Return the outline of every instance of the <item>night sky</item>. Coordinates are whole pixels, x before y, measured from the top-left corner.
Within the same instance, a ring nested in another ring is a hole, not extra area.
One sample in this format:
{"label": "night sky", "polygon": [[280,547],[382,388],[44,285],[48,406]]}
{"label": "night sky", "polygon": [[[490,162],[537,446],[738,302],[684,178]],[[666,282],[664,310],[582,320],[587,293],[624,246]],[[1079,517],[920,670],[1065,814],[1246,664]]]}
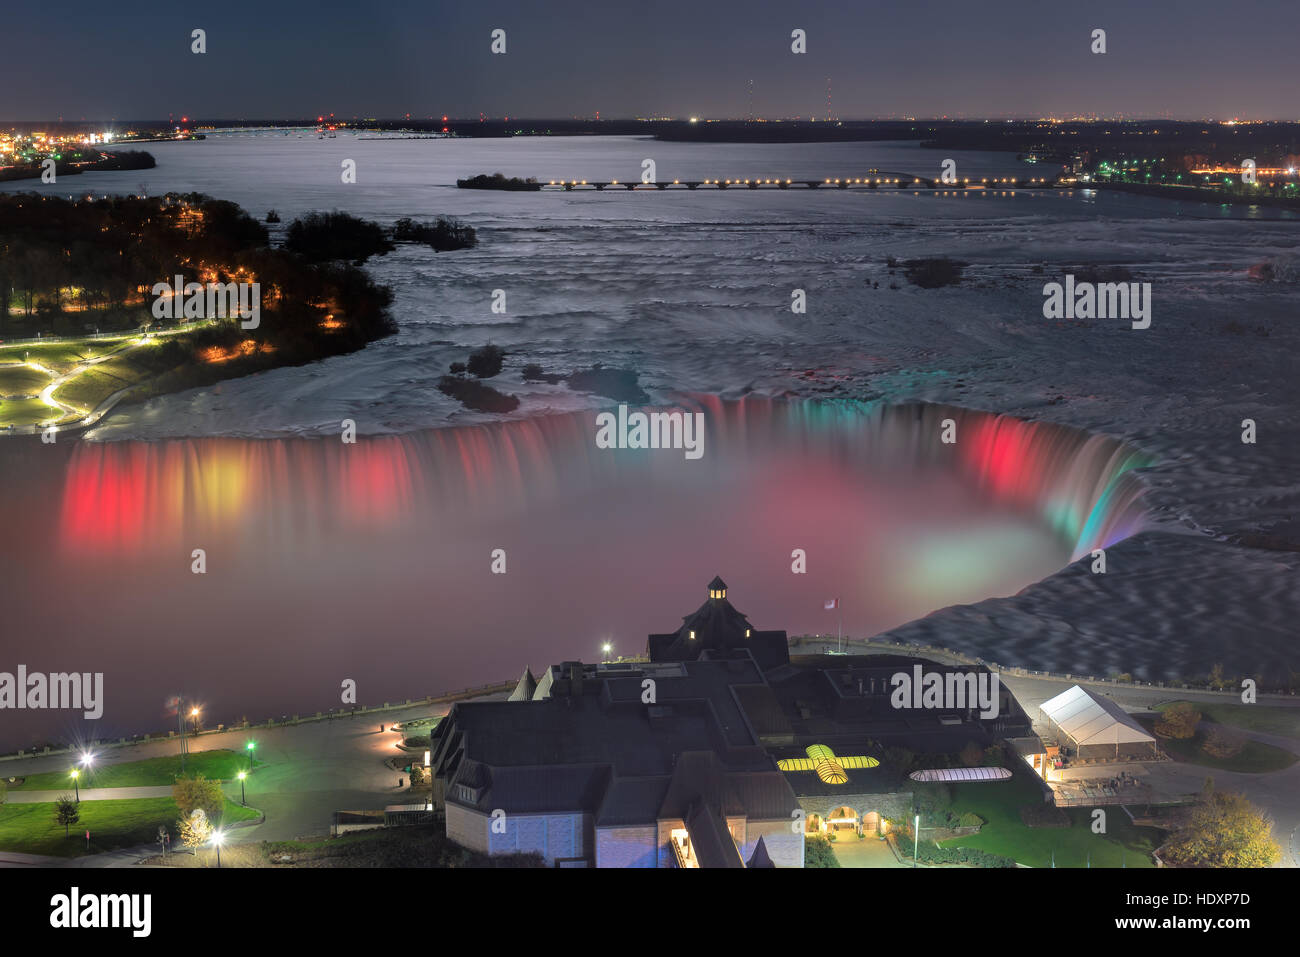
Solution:
{"label": "night sky", "polygon": [[[56,4],[10,4],[3,15],[0,116],[7,120],[165,118],[167,114],[231,118],[299,117],[334,112],[339,117],[457,116],[622,117],[658,115],[743,118],[750,113],[749,82],[752,78],[754,115],[825,117],[827,77],[831,77],[834,115],[845,119],[897,116],[1028,116],[1090,114],[1186,118],[1297,119],[1295,52],[1300,10],[1297,0],[1101,2],[1068,6],[1033,0],[803,3],[792,0],[605,2],[570,0],[459,3],[351,0],[194,2],[69,0]],[[196,26],[208,30],[208,54],[190,53],[190,33]],[[790,53],[790,32],[797,27],[808,31],[808,53]],[[1090,33],[1096,26],[1107,30],[1107,54],[1090,53]],[[507,54],[490,54],[490,32],[507,30]]]}

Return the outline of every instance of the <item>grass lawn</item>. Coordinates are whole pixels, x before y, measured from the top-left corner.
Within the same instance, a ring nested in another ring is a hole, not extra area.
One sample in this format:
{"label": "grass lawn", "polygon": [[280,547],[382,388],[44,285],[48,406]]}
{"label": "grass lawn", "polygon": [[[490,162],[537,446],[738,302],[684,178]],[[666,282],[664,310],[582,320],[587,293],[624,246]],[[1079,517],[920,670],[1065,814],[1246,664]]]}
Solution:
{"label": "grass lawn", "polygon": [[[1300,708],[1260,705],[1228,704],[1193,702],[1184,702],[1189,704],[1206,718],[1216,723],[1264,733],[1300,738]],[[1170,702],[1156,706],[1156,710],[1162,712],[1177,702]]]}
{"label": "grass lawn", "polygon": [[[181,771],[179,754],[114,764],[102,763],[81,772],[80,784],[82,788],[172,785]],[[243,753],[220,749],[191,753],[186,756],[186,775],[199,773],[210,780],[234,780],[238,771],[248,768],[248,759]],[[21,784],[8,786],[14,790],[53,790],[70,788],[71,784],[68,771],[57,771],[28,775]],[[255,760],[254,767],[263,763]]]}
{"label": "grass lawn", "polygon": [[[53,802],[34,804],[8,804],[0,806],[0,850],[44,855],[70,857],[86,854],[85,830],[91,831],[90,854],[154,842],[159,826],[167,826],[176,843],[176,823],[180,815],[172,798],[137,799],[81,802],[80,821],[69,828],[69,835],[65,836],[64,827],[54,821],[55,807]],[[226,800],[223,823],[227,825],[238,821],[256,819],[260,812]]]}
{"label": "grass lawn", "polygon": [[132,355],[128,354],[85,369],[54,391],[54,397],[67,404],[77,405],[90,410],[116,391],[138,383],[147,377],[147,373],[132,364]]}
{"label": "grass lawn", "polygon": [[[1213,769],[1249,773],[1266,773],[1285,769],[1300,760],[1296,755],[1272,745],[1248,739],[1239,753],[1229,758],[1217,758],[1205,752],[1202,747],[1208,734],[1203,726],[1191,739],[1177,739],[1159,738],[1159,746],[1174,760]],[[1138,715],[1138,720],[1149,730],[1153,731],[1154,720]]]}
{"label": "grass lawn", "polygon": [[0,346],[0,361],[23,360],[25,356],[57,372],[65,372],[81,361],[107,354],[121,347],[130,337],[117,338],[92,339],[55,343],[28,343],[11,346]]}
{"label": "grass lawn", "polygon": [[944,847],[971,847],[1006,856],[1031,867],[1051,867],[1053,851],[1057,867],[1086,867],[1090,856],[1092,867],[1111,867],[1154,868],[1150,854],[1160,844],[1162,832],[1154,828],[1133,826],[1124,811],[1118,806],[1105,806],[1107,831],[1104,835],[1091,833],[1091,808],[1069,808],[1070,827],[1028,828],[1021,819],[1018,810],[1024,805],[1042,805],[1041,790],[1034,780],[1018,772],[1009,783],[953,784],[953,811],[960,814],[969,811],[978,814],[988,822],[978,834],[942,842]]}
{"label": "grass lawn", "polygon": [[44,372],[26,365],[16,365],[0,364],[0,396],[25,396],[39,394],[51,381],[51,377]]}
{"label": "grass lawn", "polygon": [[48,405],[40,399],[0,399],[0,427],[11,425],[18,426],[34,425],[49,422],[56,422],[65,416],[63,410]]}

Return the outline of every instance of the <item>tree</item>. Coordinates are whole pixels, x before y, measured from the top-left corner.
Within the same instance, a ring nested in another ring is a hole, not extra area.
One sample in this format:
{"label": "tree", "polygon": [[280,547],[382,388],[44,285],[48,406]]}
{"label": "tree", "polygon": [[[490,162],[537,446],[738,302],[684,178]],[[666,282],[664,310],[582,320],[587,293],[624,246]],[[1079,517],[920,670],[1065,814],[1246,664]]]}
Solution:
{"label": "tree", "polygon": [[65,837],[69,835],[70,826],[79,822],[79,806],[70,796],[64,795],[55,800],[55,822],[65,826]]}
{"label": "tree", "polygon": [[1202,747],[1205,752],[1215,758],[1226,759],[1233,757],[1239,753],[1245,745],[1247,738],[1243,733],[1216,724],[1211,726]]}
{"label": "tree", "polygon": [[1212,782],[1208,781],[1199,801],[1162,850],[1162,855],[1169,863],[1189,867],[1272,867],[1280,857],[1280,847],[1272,837],[1270,824],[1263,814],[1241,794],[1214,791]]}
{"label": "tree", "polygon": [[837,868],[841,866],[827,838],[819,835],[808,835],[805,840],[805,868]]}
{"label": "tree", "polygon": [[206,815],[200,808],[196,808],[191,815],[181,818],[178,822],[178,832],[183,845],[188,848],[196,855],[198,847],[207,842],[211,835],[213,828]]}
{"label": "tree", "polygon": [[1179,701],[1169,706],[1156,721],[1154,728],[1155,732],[1162,737],[1174,739],[1185,739],[1193,737],[1202,715],[1189,702]]}
{"label": "tree", "polygon": [[220,817],[224,807],[224,795],[219,781],[209,780],[201,775],[178,778],[173,787],[173,797],[183,816],[190,817],[196,809],[202,810],[208,818]]}

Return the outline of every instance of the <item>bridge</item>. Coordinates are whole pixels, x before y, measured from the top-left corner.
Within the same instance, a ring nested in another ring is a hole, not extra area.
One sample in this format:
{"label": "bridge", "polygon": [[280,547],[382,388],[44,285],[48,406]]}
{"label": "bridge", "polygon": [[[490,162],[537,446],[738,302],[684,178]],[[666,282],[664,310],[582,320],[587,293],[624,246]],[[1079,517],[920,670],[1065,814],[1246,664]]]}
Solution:
{"label": "bridge", "polygon": [[587,191],[603,191],[607,189],[639,190],[754,189],[885,189],[889,190],[926,189],[978,190],[983,189],[1048,189],[1058,187],[1058,182],[1052,178],[986,177],[976,180],[966,178],[950,183],[913,174],[871,170],[868,175],[855,177],[828,177],[820,179],[764,178],[728,178],[645,182],[641,180],[622,181],[598,181],[582,179],[552,180],[542,185],[542,190]]}

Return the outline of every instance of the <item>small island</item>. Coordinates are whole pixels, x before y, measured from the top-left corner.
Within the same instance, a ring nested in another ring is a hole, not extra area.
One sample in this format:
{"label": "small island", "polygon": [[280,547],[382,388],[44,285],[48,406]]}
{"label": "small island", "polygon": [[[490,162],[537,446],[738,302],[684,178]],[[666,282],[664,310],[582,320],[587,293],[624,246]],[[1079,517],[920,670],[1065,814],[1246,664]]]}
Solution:
{"label": "small island", "polygon": [[356,350],[397,330],[389,313],[392,291],[373,282],[359,266],[368,256],[390,252],[398,242],[423,243],[437,250],[469,248],[477,241],[473,228],[443,218],[430,225],[404,219],[390,229],[340,213],[310,214],[289,225],[285,246],[272,248],[266,227],[233,203],[196,193],[70,201],[31,193],[0,196],[0,436],[89,426],[118,404],[288,365],[299,365]]}
{"label": "small island", "polygon": [[472,177],[457,180],[457,187],[464,189],[486,189],[512,191],[540,191],[541,183],[534,178],[505,177],[503,173],[497,172],[492,174],[479,174]]}

